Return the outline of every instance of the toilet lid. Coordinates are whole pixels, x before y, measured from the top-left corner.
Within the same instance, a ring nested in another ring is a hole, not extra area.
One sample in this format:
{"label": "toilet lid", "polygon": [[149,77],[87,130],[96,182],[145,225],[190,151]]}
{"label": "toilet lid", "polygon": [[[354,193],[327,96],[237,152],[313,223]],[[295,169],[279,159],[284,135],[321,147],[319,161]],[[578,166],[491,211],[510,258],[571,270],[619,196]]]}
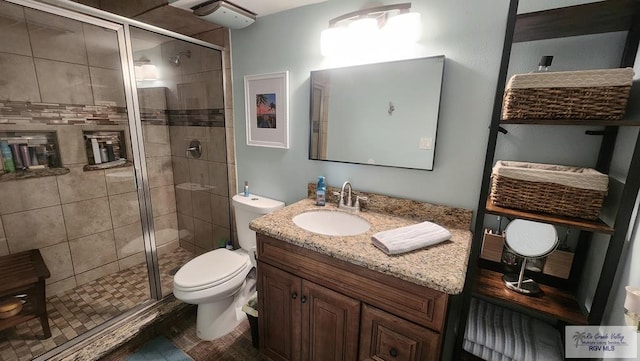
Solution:
{"label": "toilet lid", "polygon": [[201,255],[193,259],[183,266],[180,269],[174,276],[174,284],[183,289],[190,289],[212,287],[231,279],[251,265],[249,258],[245,254],[241,254],[222,248]]}

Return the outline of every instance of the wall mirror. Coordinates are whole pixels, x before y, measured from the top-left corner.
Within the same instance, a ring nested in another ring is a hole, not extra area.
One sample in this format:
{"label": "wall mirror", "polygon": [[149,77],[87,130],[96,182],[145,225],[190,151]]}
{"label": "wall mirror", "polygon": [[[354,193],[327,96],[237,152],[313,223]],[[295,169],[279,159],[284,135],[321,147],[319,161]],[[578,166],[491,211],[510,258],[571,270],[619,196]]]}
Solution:
{"label": "wall mirror", "polygon": [[310,79],[311,90],[309,159],[427,170],[433,169],[440,98],[445,56],[431,57],[312,71]]}

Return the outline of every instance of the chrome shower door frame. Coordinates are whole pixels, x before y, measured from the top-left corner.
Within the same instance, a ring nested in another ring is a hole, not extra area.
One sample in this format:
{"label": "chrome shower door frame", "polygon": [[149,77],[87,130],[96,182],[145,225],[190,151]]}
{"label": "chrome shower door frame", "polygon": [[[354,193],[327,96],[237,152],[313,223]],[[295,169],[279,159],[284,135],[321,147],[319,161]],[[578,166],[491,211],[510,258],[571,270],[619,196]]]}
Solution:
{"label": "chrome shower door frame", "polygon": [[[83,342],[107,329],[118,325],[146,309],[151,307],[162,298],[161,284],[156,245],[149,178],[145,153],[142,129],[142,122],[134,69],[134,62],[130,30],[132,26],[191,43],[223,52],[224,48],[219,46],[130,19],[77,3],[65,0],[6,0],[7,2],[57,15],[115,31],[117,35],[130,135],[131,147],[134,163],[135,182],[141,220],[141,224],[148,275],[151,299],[114,318],[35,358],[34,360],[46,360],[56,355],[67,354],[71,350],[80,347]],[[222,59],[222,69],[226,68],[226,61],[224,55]],[[224,71],[222,77],[224,87],[227,81]],[[225,104],[228,99],[222,99]]]}

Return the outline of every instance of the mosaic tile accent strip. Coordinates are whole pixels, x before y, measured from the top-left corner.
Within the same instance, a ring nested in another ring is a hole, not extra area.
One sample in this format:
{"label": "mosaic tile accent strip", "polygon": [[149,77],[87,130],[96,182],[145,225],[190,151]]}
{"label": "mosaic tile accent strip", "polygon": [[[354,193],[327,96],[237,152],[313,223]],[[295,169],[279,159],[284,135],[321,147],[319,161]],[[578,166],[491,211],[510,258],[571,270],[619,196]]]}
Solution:
{"label": "mosaic tile accent strip", "polygon": [[224,109],[189,109],[187,110],[168,110],[169,121],[169,125],[176,126],[196,126],[219,127],[224,127]]}
{"label": "mosaic tile accent strip", "polygon": [[0,104],[0,123],[9,124],[39,124],[62,125],[88,124],[109,125],[113,125],[127,123],[128,119],[126,108],[107,104],[97,105],[81,105],[27,102],[13,101],[2,101]]}
{"label": "mosaic tile accent strip", "polygon": [[[107,104],[93,105],[59,104],[13,101],[0,101],[0,124],[22,124],[74,125],[83,124],[111,125],[124,124],[128,122],[127,108]],[[150,124],[161,125],[203,126],[212,127],[224,127],[224,109],[203,109],[169,110],[143,108],[140,112],[142,121]]]}
{"label": "mosaic tile accent strip", "polygon": [[[147,276],[146,262],[134,267],[100,278],[60,295],[47,298],[47,307],[52,337],[41,341],[42,330],[38,319],[21,324],[12,329],[5,330],[0,333],[0,360],[29,360],[56,347],[144,302],[150,298]],[[159,264],[163,294],[168,296],[172,291],[172,277],[171,272],[194,257],[191,253],[178,247],[175,251],[159,258]]]}
{"label": "mosaic tile accent strip", "polygon": [[157,125],[186,126],[223,127],[224,127],[224,109],[202,109],[172,110],[149,109],[144,108],[140,110],[142,123]]}
{"label": "mosaic tile accent strip", "polygon": [[166,110],[158,109],[153,109],[141,108],[140,111],[141,121],[146,124],[157,125],[169,125],[169,119],[168,114]]}

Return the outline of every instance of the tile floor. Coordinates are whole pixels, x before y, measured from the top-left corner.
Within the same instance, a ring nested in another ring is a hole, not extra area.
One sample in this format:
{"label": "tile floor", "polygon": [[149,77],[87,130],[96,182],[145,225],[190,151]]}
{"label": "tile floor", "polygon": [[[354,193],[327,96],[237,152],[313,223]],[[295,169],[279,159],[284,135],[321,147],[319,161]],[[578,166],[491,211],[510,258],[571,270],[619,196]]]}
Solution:
{"label": "tile floor", "polygon": [[[196,334],[196,307],[190,307],[185,313],[169,325],[160,329],[153,335],[147,335],[150,340],[159,335],[166,337],[172,344],[196,361],[260,361],[258,350],[252,346],[251,333],[249,323],[246,319],[232,332],[218,339],[211,341],[204,341],[199,339]],[[143,347],[146,340],[138,340],[134,339],[111,354],[103,358],[102,361],[126,361],[130,356]]]}
{"label": "tile floor", "polygon": [[[60,345],[90,329],[150,299],[147,274],[146,263],[125,270],[95,280],[60,295],[47,298],[47,307],[52,337],[41,341],[42,330],[39,320],[35,319],[12,328],[0,332],[0,360],[29,360]],[[175,251],[160,257],[159,262],[163,295],[169,294],[172,290],[172,277],[171,272],[194,257],[190,252],[178,247]]]}

